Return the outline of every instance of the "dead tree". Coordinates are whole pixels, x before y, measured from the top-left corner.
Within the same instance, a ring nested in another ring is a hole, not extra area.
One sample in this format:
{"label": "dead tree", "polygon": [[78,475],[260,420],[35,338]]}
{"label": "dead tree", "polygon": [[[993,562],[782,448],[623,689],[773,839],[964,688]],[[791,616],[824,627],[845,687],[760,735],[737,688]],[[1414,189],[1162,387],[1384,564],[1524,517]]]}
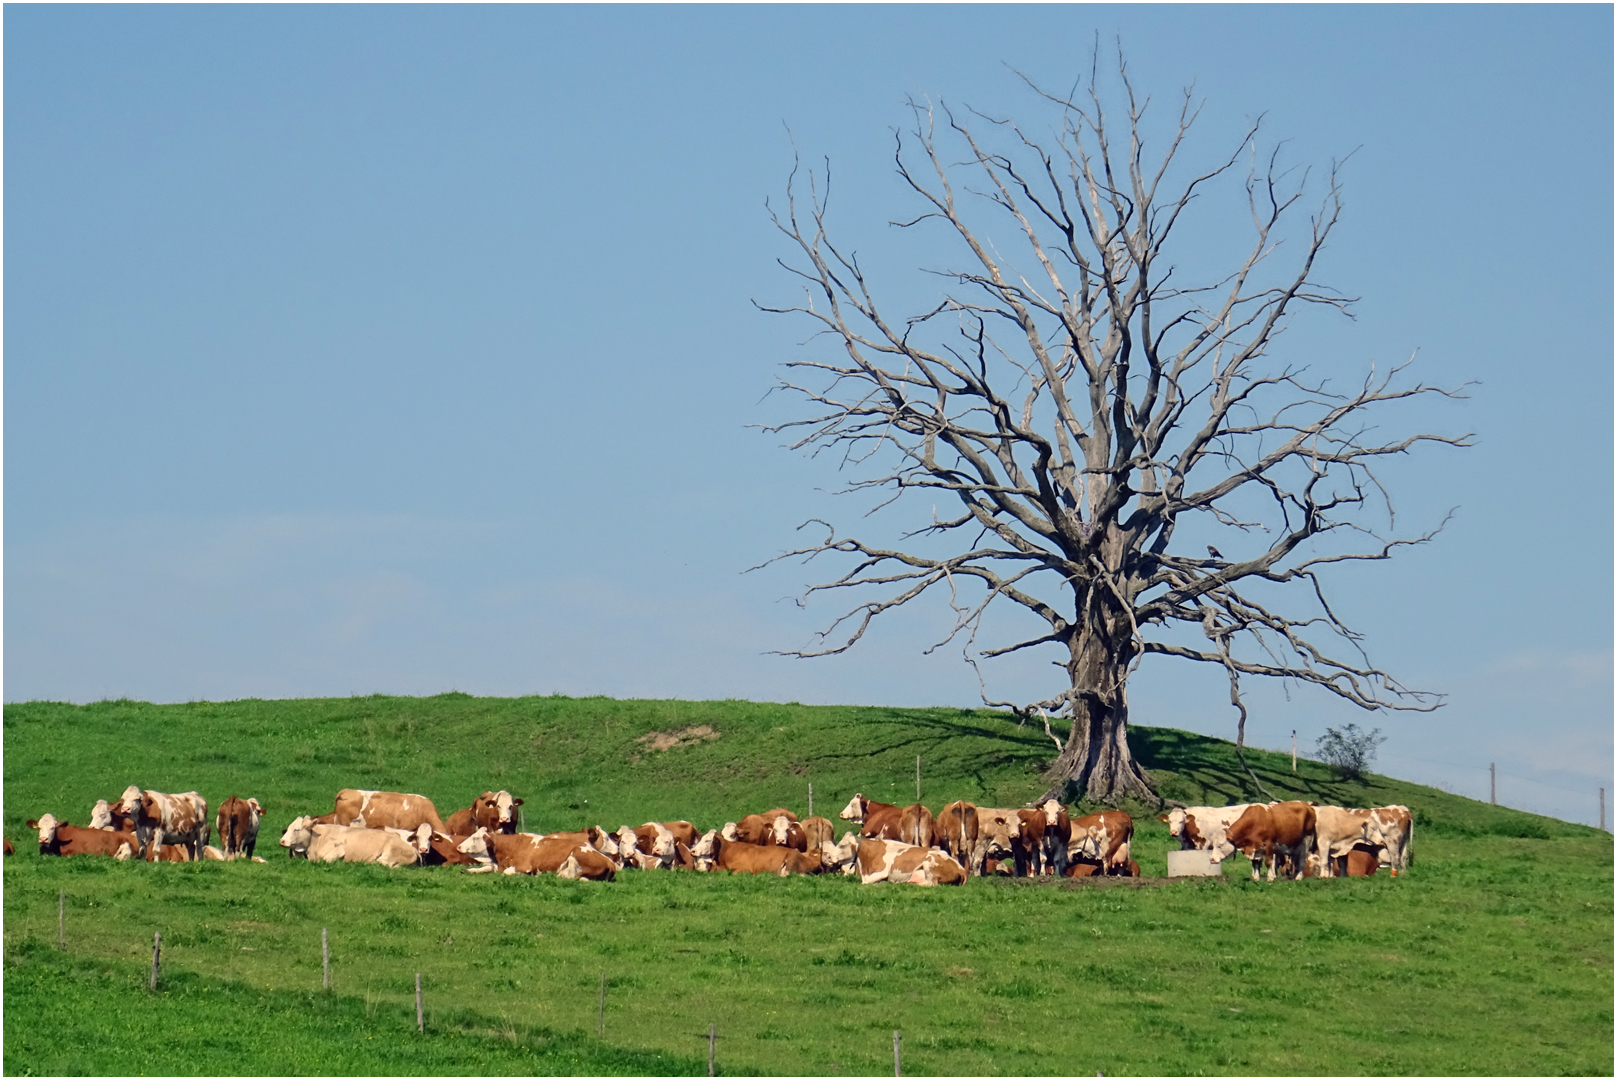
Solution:
{"label": "dead tree", "polygon": [[[1408,688],[1374,665],[1327,600],[1320,572],[1335,563],[1386,559],[1400,546],[1428,542],[1442,524],[1418,536],[1387,538],[1394,513],[1373,466],[1426,442],[1467,446],[1471,436],[1378,434],[1392,403],[1456,392],[1408,381],[1404,366],[1358,371],[1345,389],[1303,364],[1269,359],[1287,320],[1308,307],[1348,313],[1354,301],[1316,281],[1317,262],[1343,210],[1334,164],[1316,202],[1303,204],[1309,176],[1288,174],[1275,151],[1259,153],[1259,121],[1206,169],[1183,171],[1178,162],[1200,107],[1185,91],[1160,151],[1148,160],[1146,110],[1120,62],[1117,88],[1127,122],[1116,132],[1092,76],[1086,95],[1054,95],[1028,83],[1039,106],[1058,117],[1045,141],[1017,122],[912,100],[913,130],[896,134],[896,170],[919,201],[919,213],[896,227],[941,229],[960,254],[934,307],[896,320],[884,311],[857,257],[827,233],[829,170],[807,173],[807,206],[799,166],[788,179],[786,210],[770,212],[797,252],[780,264],[804,281],[804,302],[763,309],[807,318],[840,349],[789,363],[780,385],[810,405],[801,417],[772,427],[799,450],[835,450],[855,492],[877,493],[881,506],[915,488],[960,507],[884,546],[841,534],[821,520],[825,538],[776,558],[848,555],[852,565],[802,595],[849,589],[863,598],[794,656],[839,654],[861,639],[878,616],[940,587],[948,593],[955,620],[937,644],[959,639],[969,662],[1041,646],[1059,650],[1060,691],[1034,703],[991,700],[978,668],[984,703],[1042,717],[1059,753],[1047,772],[1048,798],[1082,794],[1099,801],[1157,797],[1127,745],[1127,679],[1152,652],[1220,666],[1227,674],[1244,746],[1243,674],[1309,682],[1366,709],[1436,709],[1442,696]],[[1185,282],[1169,260],[1176,231],[1220,187],[1235,191],[1252,236],[1220,274]],[[977,652],[985,612],[1007,601],[1036,616],[1035,631]],[[1049,710],[1068,714],[1066,738],[1049,728]]]}

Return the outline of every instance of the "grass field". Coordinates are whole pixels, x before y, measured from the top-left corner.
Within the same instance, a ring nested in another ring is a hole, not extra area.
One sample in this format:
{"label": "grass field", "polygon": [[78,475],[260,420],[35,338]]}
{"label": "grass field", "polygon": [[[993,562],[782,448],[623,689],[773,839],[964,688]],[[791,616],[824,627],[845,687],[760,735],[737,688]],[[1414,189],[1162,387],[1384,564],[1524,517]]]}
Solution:
{"label": "grass field", "polygon": [[[899,1028],[907,1074],[1349,1073],[1612,1074],[1613,886],[1611,836],[1381,777],[1342,784],[1320,766],[1260,752],[1248,755],[1274,792],[1354,805],[1403,802],[1416,812],[1415,864],[1404,878],[1251,885],[1232,864],[1224,880],[1082,883],[982,880],[954,890],[862,885],[843,877],[787,880],[625,873],[612,885],[290,862],[273,841],[295,813],[325,810],[343,785],[423,791],[447,814],[488,786],[522,795],[529,830],[685,817],[705,827],[772,804],[803,810],[813,782],[816,811],[832,818],[856,789],[883,801],[911,801],[918,753],[925,801],[1018,805],[1032,797],[1049,741],[988,711],[450,696],[188,704],[11,705],[5,708],[5,832],[21,853],[4,864],[6,1073],[702,1073],[708,1024],[718,1025],[720,1073],[886,1073]],[[21,821],[47,810],[80,822],[94,798],[114,796],[131,782],[164,790],[200,789],[214,806],[228,794],[256,795],[267,809],[260,847],[269,864],[148,865],[40,858]],[[1131,741],[1169,798],[1218,803],[1246,797],[1229,744],[1173,730],[1136,728]],[[1149,876],[1163,873],[1166,828],[1141,813],[1136,855]],[[719,737],[659,753],[642,737],[702,724]],[[165,937],[163,990],[144,990],[154,929]],[[320,928],[331,930],[334,991],[320,992]],[[429,1033],[414,1033],[413,977],[425,983]],[[58,892],[67,893],[68,950],[56,949]],[[596,1035],[601,975],[607,976],[605,1037]]]}

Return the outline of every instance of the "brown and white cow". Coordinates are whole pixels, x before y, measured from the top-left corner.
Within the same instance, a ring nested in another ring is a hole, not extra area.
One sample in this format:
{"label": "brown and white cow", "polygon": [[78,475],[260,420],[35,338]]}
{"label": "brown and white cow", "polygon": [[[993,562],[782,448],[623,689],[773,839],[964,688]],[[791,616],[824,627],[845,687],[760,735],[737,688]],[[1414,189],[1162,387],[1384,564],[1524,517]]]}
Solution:
{"label": "brown and white cow", "polygon": [[220,805],[216,821],[219,841],[226,861],[252,857],[260,824],[262,809],[256,798],[243,799],[232,795]]}
{"label": "brown and white cow", "polygon": [[117,832],[96,828],[76,827],[47,813],[36,820],[25,821],[26,826],[37,831],[41,854],[58,856],[93,855],[116,857],[127,859],[138,854],[141,849],[140,841],[134,832]]}
{"label": "brown and white cow", "polygon": [[1126,812],[1113,810],[1087,815],[1072,820],[1068,851],[1069,861],[1087,863],[1097,867],[1099,873],[1110,875],[1128,875],[1130,866],[1136,866],[1134,876],[1138,876],[1137,867],[1131,859],[1131,844],[1134,828],[1133,820]]}
{"label": "brown and white cow", "polygon": [[1252,805],[1226,830],[1223,844],[1211,849],[1213,862],[1220,862],[1238,850],[1252,860],[1252,880],[1258,881],[1260,866],[1267,865],[1269,883],[1275,881],[1277,857],[1283,856],[1290,861],[1295,880],[1302,878],[1308,854],[1314,843],[1315,809],[1306,802],[1279,802],[1272,806]]}
{"label": "brown and white cow", "polygon": [[1374,848],[1383,846],[1380,824],[1369,810],[1349,809],[1327,805],[1314,804],[1316,817],[1316,834],[1315,849],[1320,857],[1320,877],[1334,877],[1336,862],[1361,843]]}
{"label": "brown and white cow", "polygon": [[1400,872],[1407,870],[1412,839],[1413,817],[1408,807],[1396,804],[1372,809],[1371,813],[1381,831],[1385,861],[1391,871],[1391,876],[1397,877]]}
{"label": "brown and white cow", "polygon": [[804,851],[820,851],[822,844],[834,841],[834,824],[823,817],[815,816],[803,820],[800,824],[805,844]]}
{"label": "brown and white cow", "polygon": [[977,808],[971,803],[961,800],[946,805],[935,818],[933,830],[933,843],[968,868],[972,866],[972,855],[978,844],[978,823]]}
{"label": "brown and white cow", "polygon": [[413,832],[423,823],[430,824],[434,829],[446,832],[451,831],[440,818],[432,801],[419,794],[359,789],[342,789],[336,795],[334,812],[334,824],[375,828],[398,828]]}
{"label": "brown and white cow", "polygon": [[1021,818],[1016,810],[978,807],[976,813],[978,828],[978,843],[971,856],[971,868],[973,873],[981,874],[986,872],[987,861],[1003,862],[1013,858],[1020,842],[1021,828]]}
{"label": "brown and white cow", "polygon": [[[1361,844],[1348,851],[1346,855],[1333,859],[1332,877],[1372,877],[1379,870],[1382,848]],[[1305,872],[1305,877],[1319,877],[1322,860],[1318,851],[1308,855]]]}
{"label": "brown and white cow", "polygon": [[1043,856],[1043,840],[1045,813],[1042,809],[1020,809],[1016,811],[1019,822],[1019,832],[1012,842],[1013,863],[1016,877],[1040,876]]}
{"label": "brown and white cow", "polygon": [[748,814],[738,821],[727,823],[720,835],[733,842],[740,842],[763,846],[768,846],[774,843],[772,838],[778,821],[783,819],[789,824],[797,823],[798,819],[794,813],[783,808],[777,808],[758,814]]}
{"label": "brown and white cow", "polygon": [[458,844],[459,851],[476,859],[480,865],[469,869],[469,873],[500,872],[506,874],[525,874],[556,873],[567,867],[568,875],[590,880],[613,880],[619,865],[600,851],[578,839],[579,833],[542,835],[531,833],[503,834],[480,828]]}
{"label": "brown and white cow", "polygon": [[313,836],[307,848],[307,857],[310,862],[376,863],[391,868],[419,864],[422,855],[415,845],[405,840],[394,830],[324,824],[310,826]]}
{"label": "brown and white cow", "polygon": [[1168,824],[1170,836],[1180,841],[1182,850],[1213,850],[1224,845],[1225,832],[1252,804],[1247,803],[1221,807],[1199,806],[1176,808],[1158,818]]}
{"label": "brown and white cow", "polygon": [[945,852],[881,838],[861,837],[858,842],[857,868],[862,884],[869,884],[884,881],[896,881],[922,885],[960,885],[966,880],[966,872],[962,865]]}
{"label": "brown and white cow", "polygon": [[495,791],[485,791],[476,797],[469,808],[458,810],[451,814],[442,830],[453,836],[468,836],[479,827],[486,827],[492,832],[515,833],[517,829],[517,817],[516,808],[523,804],[523,800],[515,798],[506,790]]}
{"label": "brown and white cow", "polygon": [[447,833],[432,829],[428,826],[429,833],[424,850],[417,844],[423,866],[453,865],[476,865],[476,859],[459,851],[458,845],[464,838],[453,836]]}
{"label": "brown and white cow", "polygon": [[819,853],[804,853],[788,847],[755,845],[725,839],[718,830],[711,830],[700,838],[696,846],[691,849],[699,870],[754,874],[770,874],[782,877],[798,874],[819,873],[823,868]]}
{"label": "brown and white cow", "polygon": [[201,850],[208,842],[210,831],[207,802],[195,791],[176,794],[165,794],[131,785],[123,794],[118,804],[120,811],[133,817],[136,833],[140,838],[146,858],[156,858],[156,849],[166,842],[183,844],[193,859],[201,859]]}
{"label": "brown and white cow", "polygon": [[617,845],[616,857],[626,866],[633,866],[640,869],[669,868],[676,862],[678,841],[673,832],[661,823],[648,822],[637,828],[622,826],[615,838]]}
{"label": "brown and white cow", "polygon": [[1052,872],[1057,876],[1064,876],[1068,862],[1073,830],[1069,811],[1056,800],[1050,798],[1040,808],[1044,814],[1043,831],[1042,860],[1046,872]]}

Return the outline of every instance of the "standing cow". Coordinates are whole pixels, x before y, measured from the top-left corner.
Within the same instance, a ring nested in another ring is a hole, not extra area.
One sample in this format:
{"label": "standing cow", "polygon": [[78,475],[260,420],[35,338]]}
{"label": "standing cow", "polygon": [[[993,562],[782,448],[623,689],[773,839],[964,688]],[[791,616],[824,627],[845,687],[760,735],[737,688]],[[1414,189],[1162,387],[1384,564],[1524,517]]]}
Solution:
{"label": "standing cow", "polygon": [[185,847],[192,860],[200,860],[210,835],[207,802],[195,791],[177,794],[165,794],[131,785],[123,794],[117,807],[120,811],[131,816],[146,859],[155,861],[163,844],[168,841]]}
{"label": "standing cow", "polygon": [[232,795],[221,804],[217,817],[217,829],[224,859],[230,861],[241,858],[252,858],[260,825],[262,809],[256,798],[243,799]]}

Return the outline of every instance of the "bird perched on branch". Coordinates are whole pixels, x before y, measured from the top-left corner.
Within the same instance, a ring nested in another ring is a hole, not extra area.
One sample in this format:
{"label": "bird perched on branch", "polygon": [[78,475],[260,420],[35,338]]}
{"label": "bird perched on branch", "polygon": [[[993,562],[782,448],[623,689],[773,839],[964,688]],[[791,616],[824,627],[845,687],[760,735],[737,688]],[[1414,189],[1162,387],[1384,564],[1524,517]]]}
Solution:
{"label": "bird perched on branch", "polygon": [[1207,551],[1211,557],[1222,560],[1224,557],[1218,549],[1211,545],[1207,545]]}

